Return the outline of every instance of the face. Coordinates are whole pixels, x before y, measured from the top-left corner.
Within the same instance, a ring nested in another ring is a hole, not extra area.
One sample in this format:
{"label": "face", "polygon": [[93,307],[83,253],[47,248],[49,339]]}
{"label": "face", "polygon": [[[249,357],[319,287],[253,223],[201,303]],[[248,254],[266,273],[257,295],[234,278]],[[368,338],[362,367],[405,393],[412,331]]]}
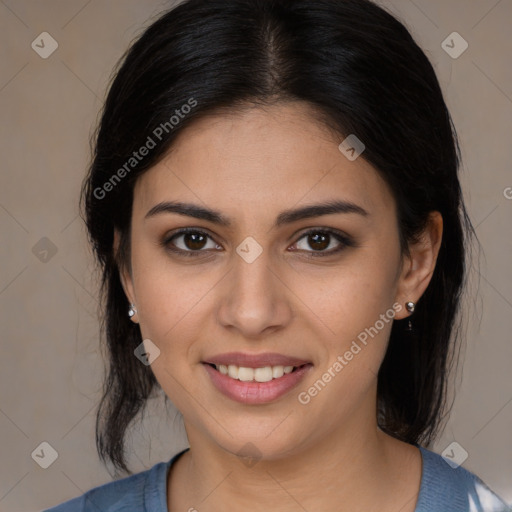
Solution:
{"label": "face", "polygon": [[[202,119],[182,132],[166,158],[140,177],[135,186],[132,218],[131,273],[121,274],[127,296],[136,306],[142,336],[161,350],[150,366],[163,390],[182,413],[188,434],[235,454],[249,442],[263,458],[277,458],[297,452],[342,432],[360,432],[365,428],[374,428],[377,372],[384,356],[393,319],[406,316],[404,303],[419,297],[402,296],[402,274],[395,203],[389,189],[376,170],[361,157],[351,162],[338,148],[340,142],[299,102]],[[345,208],[303,210],[307,207],[337,203]],[[176,208],[176,203],[192,206],[188,210]]]}

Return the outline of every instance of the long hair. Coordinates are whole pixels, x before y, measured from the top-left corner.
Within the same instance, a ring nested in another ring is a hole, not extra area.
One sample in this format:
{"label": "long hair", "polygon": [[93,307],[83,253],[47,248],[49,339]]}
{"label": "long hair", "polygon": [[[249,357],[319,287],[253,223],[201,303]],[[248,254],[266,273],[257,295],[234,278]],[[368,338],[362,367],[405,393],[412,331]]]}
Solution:
{"label": "long hair", "polygon": [[[130,474],[125,461],[125,436],[128,427],[158,384],[149,366],[142,365],[132,353],[142,340],[139,328],[127,316],[128,303],[120,282],[119,269],[130,263],[130,225],[134,184],[139,176],[163,158],[177,136],[201,116],[248,105],[268,105],[297,99],[313,106],[323,122],[344,137],[354,133],[367,146],[362,157],[371,163],[391,188],[396,203],[402,256],[425,227],[429,212],[438,210],[443,216],[443,236],[434,274],[413,315],[413,332],[407,331],[407,320],[393,321],[389,346],[378,375],[377,416],[380,429],[408,443],[430,443],[438,431],[446,403],[447,379],[450,367],[450,352],[459,337],[458,315],[467,266],[465,248],[474,231],[464,205],[458,174],[460,152],[454,127],[432,65],[402,23],[384,9],[367,0],[186,0],[157,18],[128,49],[116,69],[93,141],[93,159],[82,189],[81,205],[89,236],[101,273],[101,328],[109,363],[96,423],[96,440],[99,457]],[[153,147],[144,158],[136,159],[133,154],[150,141]],[[113,251],[114,227],[120,231],[121,241],[117,255]]]}

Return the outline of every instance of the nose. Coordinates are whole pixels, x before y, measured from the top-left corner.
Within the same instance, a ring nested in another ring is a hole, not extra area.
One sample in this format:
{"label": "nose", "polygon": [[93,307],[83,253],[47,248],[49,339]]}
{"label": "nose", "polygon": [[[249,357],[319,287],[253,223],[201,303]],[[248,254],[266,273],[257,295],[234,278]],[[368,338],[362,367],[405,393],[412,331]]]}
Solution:
{"label": "nose", "polygon": [[255,260],[249,263],[237,255],[234,259],[233,266],[226,282],[229,283],[222,290],[222,296],[218,312],[218,320],[226,328],[239,331],[240,336],[249,339],[255,339],[283,328],[289,324],[293,315],[292,306],[290,302],[290,289],[286,286],[284,277],[269,260],[267,250],[263,250],[262,254]]}

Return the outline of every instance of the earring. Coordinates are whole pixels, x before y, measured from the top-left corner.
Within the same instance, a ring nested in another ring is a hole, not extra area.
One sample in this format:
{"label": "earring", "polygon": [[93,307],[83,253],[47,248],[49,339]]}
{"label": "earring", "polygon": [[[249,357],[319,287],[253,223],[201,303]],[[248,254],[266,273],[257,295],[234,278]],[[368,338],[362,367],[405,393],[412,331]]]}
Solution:
{"label": "earring", "polygon": [[[406,309],[411,313],[413,313],[415,309],[415,303],[411,301],[410,301],[406,303]],[[408,331],[412,331],[412,323],[410,319],[408,321],[408,326],[406,330]]]}
{"label": "earring", "polygon": [[128,311],[128,315],[131,319],[137,312],[137,310],[134,304],[130,304],[130,306]]}

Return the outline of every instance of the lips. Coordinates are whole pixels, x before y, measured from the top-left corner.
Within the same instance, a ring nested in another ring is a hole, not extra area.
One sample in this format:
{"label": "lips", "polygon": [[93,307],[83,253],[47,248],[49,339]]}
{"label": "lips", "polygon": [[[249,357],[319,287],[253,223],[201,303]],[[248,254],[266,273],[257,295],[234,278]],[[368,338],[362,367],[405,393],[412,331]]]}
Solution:
{"label": "lips", "polygon": [[[214,387],[224,395],[234,401],[249,405],[263,404],[272,402],[285,395],[298,385],[301,380],[306,376],[313,367],[312,363],[306,360],[275,353],[254,354],[234,353],[228,353],[206,358],[202,363]],[[272,375],[268,371],[272,369]]]}
{"label": "lips", "polygon": [[209,364],[213,364],[217,366],[222,365],[228,366],[233,365],[240,367],[256,368],[260,368],[268,366],[289,366],[298,367],[310,363],[310,361],[291,356],[275,353],[252,354],[236,352],[221,354],[206,358],[203,362]]}

